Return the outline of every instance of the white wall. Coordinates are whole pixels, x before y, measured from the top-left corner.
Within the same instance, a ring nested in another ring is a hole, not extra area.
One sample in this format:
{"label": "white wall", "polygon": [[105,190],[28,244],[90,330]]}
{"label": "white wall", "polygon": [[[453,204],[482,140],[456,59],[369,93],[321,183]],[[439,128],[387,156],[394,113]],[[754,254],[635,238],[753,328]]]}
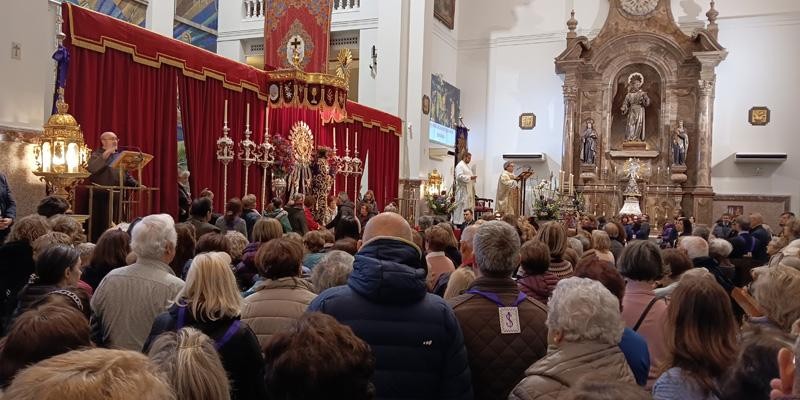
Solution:
{"label": "white wall", "polygon": [[[792,14],[740,18],[722,21],[719,38],[729,52],[727,59],[718,67],[712,157],[712,184],[716,193],[735,194],[745,193],[785,195],[792,195],[792,209],[796,211],[800,202],[800,139],[798,135],[797,117],[800,113],[800,55],[794,39],[800,37],[800,4],[797,10]],[[786,152],[790,156],[785,163],[777,165],[736,164],[731,160],[736,152]],[[771,112],[771,122],[765,126],[751,126],[747,121],[747,112],[753,106],[768,106]]]}
{"label": "white wall", "polygon": [[[54,63],[51,57],[56,48],[55,27],[57,4],[47,1],[12,0],[3,3],[3,11],[0,15],[0,89],[0,126],[41,131],[46,117],[50,115],[54,80]],[[12,42],[21,43],[21,60],[11,59]]]}
{"label": "white wall", "polygon": [[[607,0],[500,0],[488,7],[476,6],[474,2],[461,1],[457,10],[458,42],[457,85],[461,90],[461,104],[465,122],[471,128],[470,145],[480,177],[477,188],[479,196],[494,197],[503,154],[543,152],[549,156],[548,165],[536,167],[538,176],[548,175],[547,169],[558,171],[562,149],[563,100],[560,77],[556,75],[553,60],[565,47],[566,21],[571,9],[575,8],[579,34],[593,36],[603,24],[609,7]],[[790,118],[800,114],[800,93],[800,55],[795,42],[800,35],[800,2],[789,0],[754,2],[750,0],[730,0],[717,3],[720,42],[730,53],[718,69],[712,161],[713,171],[712,183],[716,192],[723,194],[792,194],[792,207],[795,211],[800,203],[800,143]],[[697,0],[671,0],[673,14],[686,31],[705,22],[709,2]],[[781,151],[790,153],[789,161],[774,167],[734,165],[729,158],[737,151]],[[772,111],[772,122],[765,127],[752,127],[747,122],[747,110],[753,105],[767,105]],[[518,115],[523,112],[534,112],[537,117],[536,129],[522,132],[518,127]]]}

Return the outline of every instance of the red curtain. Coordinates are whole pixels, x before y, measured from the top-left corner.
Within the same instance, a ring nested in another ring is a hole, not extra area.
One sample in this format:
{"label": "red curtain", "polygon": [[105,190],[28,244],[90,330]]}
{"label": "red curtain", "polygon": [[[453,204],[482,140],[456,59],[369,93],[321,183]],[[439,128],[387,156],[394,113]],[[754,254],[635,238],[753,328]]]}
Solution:
{"label": "red curtain", "polygon": [[[324,134],[320,136],[327,142],[322,144],[330,147],[333,140],[333,129],[336,128],[336,143],[337,153],[340,157],[344,157],[348,142],[346,137],[349,129],[349,157],[355,157],[356,142],[364,173],[368,175],[366,191],[370,189],[374,191],[377,204],[381,212],[385,206],[397,198],[399,174],[399,137],[391,132],[383,132],[378,125],[369,127],[358,121],[329,124],[324,125]],[[349,177],[339,174],[336,181],[336,193],[346,190],[351,199],[357,199],[361,190],[361,176],[350,175]]]}
{"label": "red curtain", "polygon": [[[119,137],[121,147],[137,148],[156,157],[143,170],[142,184],[161,189],[153,194],[152,210],[177,215],[177,140],[176,136],[177,114],[176,83],[177,69],[166,65],[157,68],[135,63],[128,54],[109,49],[102,53],[69,45],[71,58],[65,94],[70,111],[81,125],[87,143],[92,150],[100,148],[99,135],[105,131],[114,131]],[[79,206],[79,212],[85,212],[87,208]]]}
{"label": "red curtain", "polygon": [[[228,164],[228,198],[244,196],[244,163],[238,159],[239,142],[244,139],[245,121],[248,102],[250,106],[250,120],[251,140],[258,144],[264,143],[264,115],[266,102],[259,99],[255,93],[249,91],[237,92],[223,88],[221,82],[214,80],[201,81],[179,75],[180,101],[188,166],[191,173],[190,182],[194,194],[198,194],[204,188],[208,188],[215,193],[214,210],[222,211],[226,200],[224,196],[224,167],[216,158],[216,141],[223,135],[225,100],[228,100],[228,135],[234,142],[235,159]],[[292,126],[298,121],[305,121],[311,129],[317,143],[325,143],[325,139],[318,135],[322,128],[321,118],[318,111],[299,108],[270,109],[270,136],[278,135],[287,137]],[[267,171],[267,185],[266,200],[261,198],[262,180],[263,169],[256,163],[249,168],[248,193],[255,194],[260,205],[272,198],[269,171]]]}

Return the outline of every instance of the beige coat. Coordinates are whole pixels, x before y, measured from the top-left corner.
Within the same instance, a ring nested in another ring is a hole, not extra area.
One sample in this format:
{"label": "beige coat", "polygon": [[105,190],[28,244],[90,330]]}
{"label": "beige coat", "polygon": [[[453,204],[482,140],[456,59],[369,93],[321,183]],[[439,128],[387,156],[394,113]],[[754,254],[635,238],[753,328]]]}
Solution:
{"label": "beige coat", "polygon": [[571,386],[585,375],[602,375],[611,380],[635,384],[635,380],[623,354],[617,345],[613,345],[589,342],[583,343],[563,343],[558,347],[550,345],[547,355],[530,366],[525,372],[526,377],[515,387],[509,396],[509,400],[553,400],[562,399]]}
{"label": "beige coat", "polygon": [[313,291],[313,286],[308,281],[295,277],[287,277],[276,280],[265,280],[256,288],[256,292],[245,298],[241,315],[241,319],[247,323],[258,337],[260,347],[263,348],[274,334],[286,330],[292,323],[303,315],[311,301],[317,296]]}

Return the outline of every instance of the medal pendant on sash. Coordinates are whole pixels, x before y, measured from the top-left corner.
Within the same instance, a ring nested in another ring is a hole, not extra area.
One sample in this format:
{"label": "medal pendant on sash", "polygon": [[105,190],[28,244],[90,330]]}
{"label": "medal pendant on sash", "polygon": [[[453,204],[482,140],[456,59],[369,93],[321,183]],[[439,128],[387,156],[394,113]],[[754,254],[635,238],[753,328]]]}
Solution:
{"label": "medal pendant on sash", "polygon": [[519,334],[521,330],[519,319],[518,308],[516,307],[498,307],[499,312],[500,334]]}

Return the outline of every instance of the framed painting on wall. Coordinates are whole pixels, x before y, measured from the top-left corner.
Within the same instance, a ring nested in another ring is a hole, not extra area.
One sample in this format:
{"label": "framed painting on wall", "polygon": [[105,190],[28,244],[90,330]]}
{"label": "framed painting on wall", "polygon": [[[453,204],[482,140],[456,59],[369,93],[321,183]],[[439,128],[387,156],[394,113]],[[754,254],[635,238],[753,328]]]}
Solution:
{"label": "framed painting on wall", "polygon": [[727,208],[727,213],[734,217],[740,216],[744,214],[744,207],[741,205],[728,205]]}
{"label": "framed painting on wall", "polygon": [[434,0],[434,17],[440,21],[451,30],[455,29],[454,28],[455,4],[455,0]]}

